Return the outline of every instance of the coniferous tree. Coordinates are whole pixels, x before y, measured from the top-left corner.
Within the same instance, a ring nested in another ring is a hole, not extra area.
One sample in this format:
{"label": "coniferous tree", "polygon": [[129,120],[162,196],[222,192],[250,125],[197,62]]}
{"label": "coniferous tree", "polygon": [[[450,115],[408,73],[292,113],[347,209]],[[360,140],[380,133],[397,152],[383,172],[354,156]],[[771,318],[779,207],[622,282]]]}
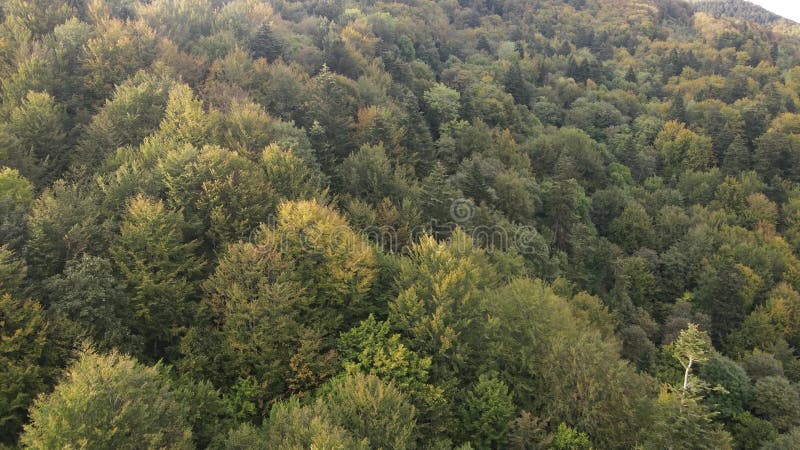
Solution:
{"label": "coniferous tree", "polygon": [[258,29],[250,44],[250,50],[251,54],[254,59],[263,58],[270,62],[277,60],[282,55],[283,49],[282,45],[276,36],[271,26],[264,22]]}
{"label": "coniferous tree", "polygon": [[522,69],[518,60],[514,60],[505,75],[504,82],[505,89],[513,96],[516,103],[521,105],[528,106],[531,102],[531,92],[527,81],[524,79]]}
{"label": "coniferous tree", "polygon": [[637,80],[637,76],[636,72],[632,66],[630,66],[625,76],[625,80],[632,83],[636,83],[638,79]]}

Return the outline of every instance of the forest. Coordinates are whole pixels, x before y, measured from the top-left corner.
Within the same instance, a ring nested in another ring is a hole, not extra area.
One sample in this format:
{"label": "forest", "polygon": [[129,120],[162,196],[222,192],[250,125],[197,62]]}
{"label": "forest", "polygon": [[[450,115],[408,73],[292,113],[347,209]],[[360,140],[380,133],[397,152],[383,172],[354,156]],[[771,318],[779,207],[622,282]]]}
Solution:
{"label": "forest", "polygon": [[740,1],[687,3],[680,0],[1,0],[0,5],[0,449],[554,449],[697,449],[788,450],[800,448],[800,26]]}

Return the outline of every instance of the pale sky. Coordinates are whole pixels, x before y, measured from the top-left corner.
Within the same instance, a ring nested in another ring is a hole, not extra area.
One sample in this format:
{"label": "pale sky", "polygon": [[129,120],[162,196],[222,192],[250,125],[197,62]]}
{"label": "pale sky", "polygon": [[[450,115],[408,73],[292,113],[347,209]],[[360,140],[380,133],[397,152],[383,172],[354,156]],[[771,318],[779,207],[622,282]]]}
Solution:
{"label": "pale sky", "polygon": [[757,4],[777,14],[793,20],[800,23],[800,0],[748,0],[753,3]]}

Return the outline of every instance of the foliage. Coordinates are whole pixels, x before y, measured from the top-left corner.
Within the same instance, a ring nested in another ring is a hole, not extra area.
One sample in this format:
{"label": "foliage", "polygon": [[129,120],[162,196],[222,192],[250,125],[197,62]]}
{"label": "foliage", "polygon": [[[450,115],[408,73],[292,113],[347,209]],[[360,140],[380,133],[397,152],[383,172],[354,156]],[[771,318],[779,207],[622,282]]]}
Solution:
{"label": "foliage", "polygon": [[19,301],[7,293],[0,295],[0,343],[0,361],[2,365],[0,371],[0,425],[0,442],[4,444],[13,444],[22,426],[27,420],[28,410],[37,394],[44,391],[55,367],[51,366],[53,354],[49,337],[49,325],[45,320],[41,305],[32,301]]}
{"label": "foliage", "polygon": [[465,396],[462,417],[463,436],[468,439],[471,444],[481,448],[490,448],[501,447],[506,444],[506,436],[510,422],[515,412],[514,402],[507,385],[502,380],[481,375],[477,383],[468,390]]}
{"label": "foliage", "polygon": [[142,445],[158,447],[191,448],[191,431],[187,422],[187,407],[176,398],[172,383],[159,366],[148,367],[127,356],[114,352],[107,355],[99,355],[90,350],[85,350],[67,372],[65,377],[50,394],[39,397],[31,411],[31,421],[20,439],[26,448],[45,448],[77,446],[89,446],[123,448],[136,448]]}
{"label": "foliage", "polygon": [[332,420],[351,432],[356,439],[363,440],[372,448],[384,448],[407,449],[415,447],[415,409],[406,399],[403,393],[393,386],[382,381],[374,375],[365,375],[357,372],[331,380],[322,390],[322,394],[319,398],[324,409]]}
{"label": "foliage", "polygon": [[[742,2],[536,0],[359,2],[339,0],[6,0],[0,14],[0,446],[17,446],[24,425],[39,447],[358,448],[758,448],[764,445],[793,445],[800,363],[800,27]],[[92,376],[89,361],[97,361],[114,381],[76,393]],[[83,340],[97,350],[83,354],[58,385],[72,347]],[[63,433],[48,421],[60,413],[69,417]],[[132,408],[105,401],[119,391]]]}
{"label": "foliage", "polygon": [[195,289],[189,281],[197,274],[203,263],[194,256],[196,242],[186,242],[183,236],[184,225],[182,214],[167,209],[162,202],[139,196],[130,201],[124,220],[120,227],[120,233],[110,249],[120,275],[126,284],[133,311],[132,330],[145,338],[145,351],[156,358],[163,350],[163,345],[172,341],[175,335],[192,315],[192,297]]}

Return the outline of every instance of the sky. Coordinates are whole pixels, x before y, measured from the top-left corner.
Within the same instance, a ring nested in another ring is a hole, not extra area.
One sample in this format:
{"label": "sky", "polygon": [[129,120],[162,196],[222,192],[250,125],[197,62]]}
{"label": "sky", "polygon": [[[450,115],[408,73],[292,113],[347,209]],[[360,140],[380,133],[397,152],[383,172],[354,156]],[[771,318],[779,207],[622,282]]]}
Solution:
{"label": "sky", "polygon": [[753,3],[757,4],[777,14],[793,20],[800,23],[800,0],[748,0]]}

